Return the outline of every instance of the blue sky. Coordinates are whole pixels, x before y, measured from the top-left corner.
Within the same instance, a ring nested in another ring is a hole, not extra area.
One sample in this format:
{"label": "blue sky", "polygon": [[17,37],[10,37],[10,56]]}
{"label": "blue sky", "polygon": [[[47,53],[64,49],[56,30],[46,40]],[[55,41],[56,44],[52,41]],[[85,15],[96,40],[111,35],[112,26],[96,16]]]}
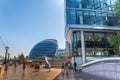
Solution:
{"label": "blue sky", "polygon": [[[23,54],[28,55],[33,46],[39,42],[45,39],[57,39],[58,41],[59,48],[65,48],[64,28],[64,5],[63,0],[0,0],[0,37],[1,37],[5,45],[10,47],[9,52],[13,56],[17,56],[19,52],[20,53],[25,53]],[[5,51],[4,47],[2,46],[2,42],[0,39],[0,55],[4,55]]]}

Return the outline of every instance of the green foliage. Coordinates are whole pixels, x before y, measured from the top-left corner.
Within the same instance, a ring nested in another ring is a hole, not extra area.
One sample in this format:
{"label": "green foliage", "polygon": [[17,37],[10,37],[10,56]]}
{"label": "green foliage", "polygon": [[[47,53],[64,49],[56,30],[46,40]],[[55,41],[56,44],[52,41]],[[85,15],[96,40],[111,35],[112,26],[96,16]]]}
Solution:
{"label": "green foliage", "polygon": [[71,56],[69,54],[65,54],[61,57],[63,57],[63,59],[67,59],[69,57],[67,56]]}
{"label": "green foliage", "polygon": [[116,15],[119,19],[120,17],[120,0],[117,0],[114,6],[113,6],[115,10]]}
{"label": "green foliage", "polygon": [[118,22],[120,25],[120,0],[116,0],[116,1],[115,5],[113,5],[115,12],[117,19],[118,17]]}
{"label": "green foliage", "polygon": [[118,50],[120,45],[120,32],[118,32],[116,36],[111,36],[109,40],[110,40],[110,44],[114,47],[115,50]]}
{"label": "green foliage", "polygon": [[[120,32],[118,32],[117,35],[113,36],[110,37],[110,43],[114,48],[114,49],[118,51],[119,50],[120,42]],[[117,19],[118,17],[118,22],[120,25],[120,0],[117,0],[115,4],[116,5],[113,5],[115,12]]]}

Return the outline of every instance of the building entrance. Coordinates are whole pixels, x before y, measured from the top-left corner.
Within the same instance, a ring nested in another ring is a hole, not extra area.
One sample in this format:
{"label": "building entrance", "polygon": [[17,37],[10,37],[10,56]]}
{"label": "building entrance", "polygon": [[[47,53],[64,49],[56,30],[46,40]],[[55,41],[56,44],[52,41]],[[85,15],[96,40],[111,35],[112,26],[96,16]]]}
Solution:
{"label": "building entrance", "polygon": [[[118,56],[117,52],[116,52],[112,46],[110,44],[110,37],[115,35],[115,33],[100,32],[84,32],[84,38],[85,52],[85,59],[86,61],[84,62],[92,61],[88,59],[91,58],[91,57],[95,59],[96,58],[109,57],[114,56]],[[81,33],[79,32],[74,32],[73,35],[73,43],[74,43],[72,47],[73,47],[73,54],[74,52],[73,56],[78,57],[82,57],[82,53],[81,40]]]}

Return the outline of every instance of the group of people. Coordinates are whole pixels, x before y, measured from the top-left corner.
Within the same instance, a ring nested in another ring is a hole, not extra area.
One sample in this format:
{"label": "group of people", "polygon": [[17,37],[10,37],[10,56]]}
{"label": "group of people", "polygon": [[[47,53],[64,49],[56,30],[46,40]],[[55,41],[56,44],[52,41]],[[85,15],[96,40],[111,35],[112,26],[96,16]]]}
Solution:
{"label": "group of people", "polygon": [[[34,71],[39,71],[40,67],[40,65],[37,61],[35,64],[34,62]],[[25,63],[24,61],[22,65],[24,66],[22,66],[23,70],[24,71],[25,71],[27,63],[26,65],[26,61]]]}
{"label": "group of people", "polygon": [[[34,67],[33,65],[34,71],[39,71],[40,67],[40,64],[36,62],[35,64],[34,62]],[[27,66],[28,66],[26,62],[24,60],[22,63],[22,68],[24,72]],[[18,64],[14,63],[15,71],[17,66],[17,65]]]}
{"label": "group of people", "polygon": [[[22,67],[23,71],[25,71],[26,67],[33,67],[34,72],[35,71],[39,71],[40,69],[40,63],[39,62],[35,62],[30,64],[27,64],[24,60],[22,63]],[[16,71],[17,66],[17,62],[15,60],[13,64],[15,68]],[[51,63],[49,63],[48,66],[48,70],[50,73],[51,69]],[[34,66],[29,66],[32,65]]]}
{"label": "group of people", "polygon": [[74,69],[74,71],[76,71],[77,63],[75,61],[73,65],[72,64],[69,60],[68,62],[64,63],[63,61],[62,65],[62,69],[63,71],[67,70],[65,71],[69,70]]}
{"label": "group of people", "polygon": [[[26,68],[26,62],[24,61],[22,61],[21,65],[22,63],[22,68],[24,72]],[[18,64],[14,59],[13,64],[16,71],[16,69]]]}

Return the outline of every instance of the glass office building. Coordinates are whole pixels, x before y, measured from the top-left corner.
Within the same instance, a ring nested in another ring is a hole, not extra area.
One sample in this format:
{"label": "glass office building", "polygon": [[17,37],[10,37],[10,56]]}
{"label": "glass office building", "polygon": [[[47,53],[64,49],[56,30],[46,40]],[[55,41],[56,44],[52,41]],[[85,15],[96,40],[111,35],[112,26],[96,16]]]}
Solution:
{"label": "glass office building", "polygon": [[110,44],[109,40],[110,36],[112,36],[116,35],[117,32],[120,31],[120,29],[118,26],[118,19],[116,18],[113,6],[116,0],[65,0],[65,16],[66,20],[65,35],[66,40],[71,44],[72,48],[72,56],[76,57],[77,56],[82,58],[82,63],[84,64],[86,61],[87,57],[106,57],[114,55],[118,55],[117,54],[113,48]]}
{"label": "glass office building", "polygon": [[31,59],[35,59],[33,60],[38,59],[44,59],[45,56],[52,58],[54,57],[56,52],[58,48],[58,45],[57,40],[53,39],[47,39],[45,40],[44,40],[35,45],[32,49],[29,55],[30,60]]}

